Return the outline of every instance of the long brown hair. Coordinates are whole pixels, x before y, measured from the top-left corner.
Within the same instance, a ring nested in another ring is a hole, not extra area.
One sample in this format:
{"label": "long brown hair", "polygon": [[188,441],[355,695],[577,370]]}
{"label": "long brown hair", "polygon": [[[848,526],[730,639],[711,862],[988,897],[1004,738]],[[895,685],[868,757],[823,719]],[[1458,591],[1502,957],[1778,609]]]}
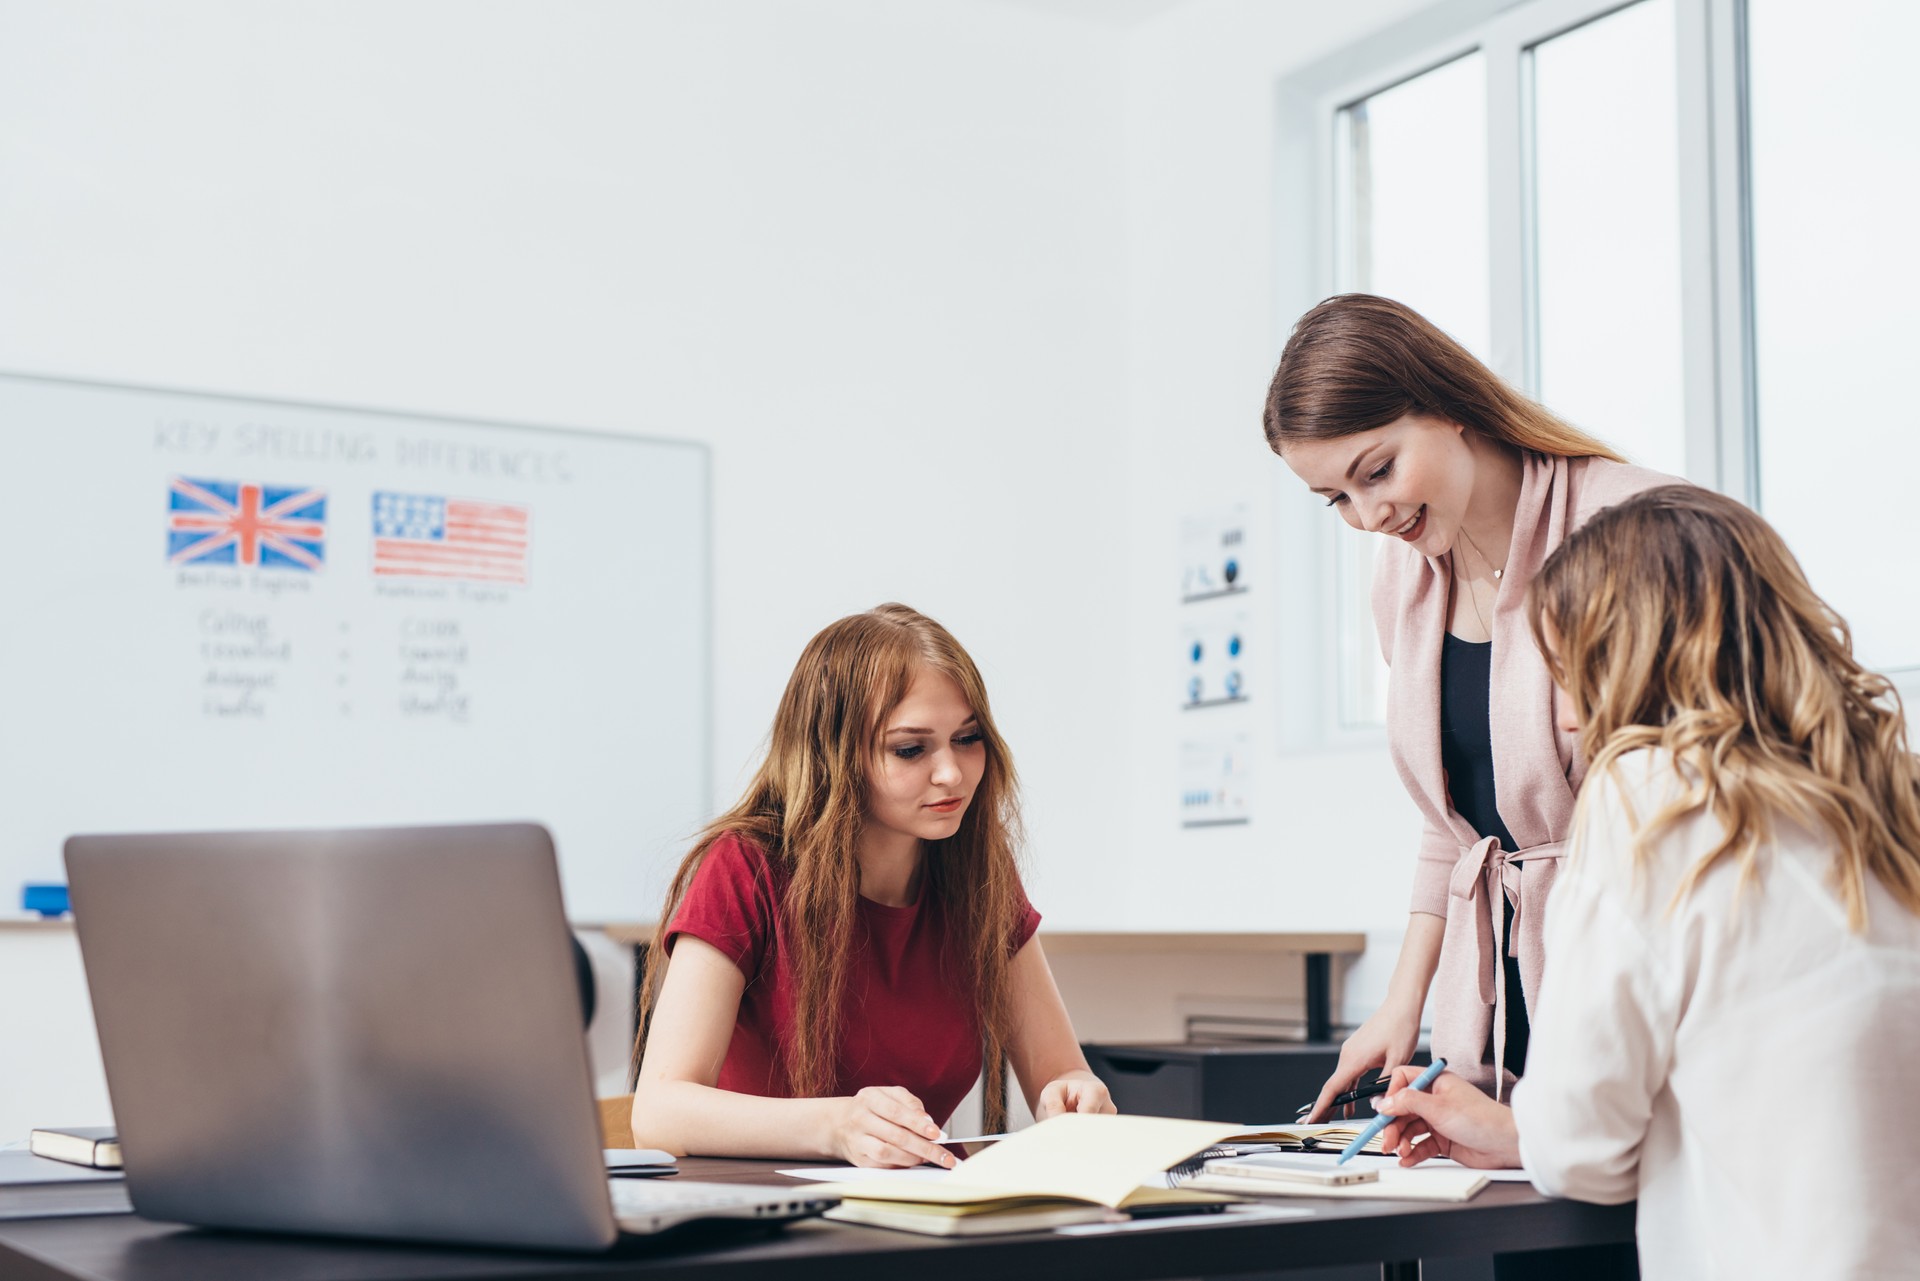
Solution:
{"label": "long brown hair", "polygon": [[1413,412],[1448,420],[1518,449],[1568,457],[1597,456],[1624,463],[1625,458],[1603,443],[1568,424],[1510,386],[1451,337],[1409,307],[1385,297],[1355,293],[1328,298],[1305,313],[1294,326],[1270,386],[1263,418],[1266,441],[1276,454],[1295,441],[1336,438],[1385,426]]}
{"label": "long brown hair", "polygon": [[942,914],[951,982],[975,992],[982,1046],[988,1133],[1004,1125],[1004,1070],[1012,1023],[1009,983],[1012,938],[1025,902],[1015,856],[1020,840],[1016,775],[1009,751],[994,725],[983,680],[969,655],[943,626],[907,606],[890,603],[834,622],[812,639],[796,664],[775,715],[765,758],[743,797],[702,832],[672,880],[653,940],[653,963],[642,993],[636,1058],[642,1051],[665,968],[664,932],[712,844],[729,833],[755,844],[789,880],[783,901],[794,988],[793,1027],[801,1032],[780,1048],[796,1096],[821,1096],[831,1091],[859,896],[858,844],[867,808],[868,770],[880,750],[880,733],[919,672],[933,671],[952,679],[966,699],[985,747],[985,771],[955,835],[927,846],[922,864],[922,903]]}
{"label": "long brown hair", "polygon": [[1742,887],[1755,877],[1759,850],[1770,840],[1775,816],[1786,815],[1829,832],[1834,843],[1832,878],[1856,932],[1866,925],[1866,876],[1876,876],[1908,910],[1920,913],[1920,761],[1907,749],[1903,709],[1892,683],[1854,660],[1847,624],[1812,590],[1784,541],[1762,518],[1730,498],[1689,485],[1654,488],[1597,514],[1556,550],[1533,581],[1529,607],[1532,631],[1581,723],[1582,748],[1593,763],[1589,778],[1640,748],[1665,749],[1680,772],[1682,795],[1638,827],[1637,852],[1690,813],[1706,810],[1721,822],[1724,838],[1686,873],[1675,895],[1676,904],[1721,859],[1736,860]]}

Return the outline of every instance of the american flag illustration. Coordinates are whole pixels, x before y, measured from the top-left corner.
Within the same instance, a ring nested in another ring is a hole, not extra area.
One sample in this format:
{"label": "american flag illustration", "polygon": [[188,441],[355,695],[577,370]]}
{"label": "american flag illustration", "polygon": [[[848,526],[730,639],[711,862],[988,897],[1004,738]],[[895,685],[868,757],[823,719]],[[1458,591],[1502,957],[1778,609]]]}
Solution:
{"label": "american flag illustration", "polygon": [[374,571],[376,575],[448,578],[522,585],[526,584],[530,538],[530,510],[524,506],[445,497],[377,491],[373,503]]}
{"label": "american flag illustration", "polygon": [[313,572],[323,568],[325,556],[326,491],[316,488],[266,485],[262,483],[173,477],[169,485],[168,559],[171,564],[232,564]]}

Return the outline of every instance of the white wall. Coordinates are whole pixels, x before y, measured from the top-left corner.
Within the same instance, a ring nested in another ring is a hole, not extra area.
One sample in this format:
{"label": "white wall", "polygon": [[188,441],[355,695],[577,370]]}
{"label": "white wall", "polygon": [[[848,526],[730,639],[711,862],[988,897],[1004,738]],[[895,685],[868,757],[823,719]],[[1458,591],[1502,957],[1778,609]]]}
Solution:
{"label": "white wall", "polygon": [[[3,0],[0,35],[0,369],[695,438],[714,447],[715,802],[735,793],[803,640],[837,615],[900,598],[944,620],[977,656],[1029,787],[1035,894],[1053,922],[1102,921],[1121,891],[1113,879],[1058,876],[1075,851],[1123,848],[1125,814],[1086,801],[1108,790],[1126,716],[1121,702],[1126,470],[1116,435],[1123,402],[1122,46],[1117,32],[1011,6],[880,0],[475,4],[463,0],[258,6],[241,0],[60,5]],[[0,932],[0,1038],[30,1046],[31,1068],[0,1078],[0,1139],[39,1123],[103,1120],[105,1102],[68,936]]]}
{"label": "white wall", "polygon": [[[1291,192],[1276,192],[1277,83],[1291,72],[1418,7],[1422,0],[1375,0],[1339,6],[1270,4],[1255,0],[1195,0],[1135,29],[1129,42],[1127,132],[1129,347],[1127,426],[1130,527],[1127,637],[1131,676],[1127,693],[1138,740],[1131,758],[1132,827],[1129,922],[1133,928],[1365,929],[1369,953],[1345,978],[1342,1017],[1362,1019],[1379,999],[1403,930],[1418,820],[1382,747],[1303,750],[1282,738],[1280,701],[1317,678],[1281,680],[1280,664],[1313,663],[1317,654],[1301,645],[1320,621],[1282,618],[1282,611],[1313,600],[1314,521],[1329,519],[1268,450],[1259,427],[1264,396],[1287,331],[1314,295],[1282,297],[1275,283],[1322,227],[1303,217]],[[1177,541],[1182,515],[1241,500],[1256,514],[1258,563],[1250,599],[1266,658],[1251,673],[1260,723],[1252,825],[1180,831],[1166,783],[1182,733],[1225,710],[1175,711]]]}
{"label": "white wall", "polygon": [[[1180,724],[1168,691],[1175,543],[1183,512],[1241,498],[1265,512],[1284,483],[1258,435],[1258,408],[1284,329],[1274,289],[1274,247],[1310,233],[1275,216],[1273,87],[1277,78],[1412,7],[1415,0],[1326,5],[1193,0],[1132,26],[1062,17],[1072,6],[893,0],[571,0],[538,6],[431,0],[255,5],[235,0],[59,5],[0,0],[0,369],[695,438],[715,449],[715,803],[737,790],[800,644],[831,617],[897,597],[947,621],[980,661],[1028,786],[1033,892],[1052,928],[1374,929],[1376,954],[1349,978],[1349,1015],[1365,1014],[1398,939],[1415,821],[1382,752],[1288,754],[1263,737],[1256,824],[1240,831],[1180,832],[1171,802]],[[38,1123],[102,1121],[106,1106],[68,934],[0,932],[0,1141]],[[1282,503],[1266,563],[1308,554],[1293,537]]]}
{"label": "white wall", "polygon": [[23,1139],[34,1125],[105,1124],[110,1121],[103,1070],[95,1043],[84,975],[72,928],[52,926],[0,929],[0,1145]]}

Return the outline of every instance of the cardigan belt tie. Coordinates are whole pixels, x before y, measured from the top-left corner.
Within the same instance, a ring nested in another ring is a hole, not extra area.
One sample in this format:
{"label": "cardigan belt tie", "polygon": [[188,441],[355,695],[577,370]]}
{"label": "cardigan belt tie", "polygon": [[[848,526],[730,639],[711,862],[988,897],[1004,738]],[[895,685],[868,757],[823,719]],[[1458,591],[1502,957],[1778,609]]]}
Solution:
{"label": "cardigan belt tie", "polygon": [[1523,863],[1560,858],[1565,853],[1565,842],[1549,842],[1511,853],[1502,849],[1498,837],[1489,836],[1463,849],[1448,882],[1453,911],[1473,917],[1473,927],[1468,934],[1474,949],[1471,965],[1477,977],[1479,1000],[1493,1007],[1493,1071],[1496,1100],[1503,1099],[1507,993],[1506,967],[1502,960],[1501,933],[1492,909],[1496,890],[1515,907],[1511,936],[1519,936],[1526,900],[1522,890]]}

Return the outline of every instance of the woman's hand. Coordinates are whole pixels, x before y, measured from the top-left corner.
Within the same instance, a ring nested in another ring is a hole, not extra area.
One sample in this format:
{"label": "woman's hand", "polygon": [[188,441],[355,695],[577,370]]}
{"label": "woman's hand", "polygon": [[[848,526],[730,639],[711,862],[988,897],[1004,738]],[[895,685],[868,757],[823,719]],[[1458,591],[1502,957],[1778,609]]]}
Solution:
{"label": "woman's hand", "polygon": [[956,1159],[937,1143],[942,1133],[917,1097],[901,1087],[866,1087],[850,1098],[831,1100],[836,1106],[832,1122],[832,1150],[855,1166],[886,1168],[906,1168],[928,1163],[951,1169]]}
{"label": "woman's hand", "polygon": [[1047,1083],[1040,1092],[1034,1112],[1036,1122],[1053,1116],[1071,1112],[1112,1114],[1117,1112],[1107,1087],[1089,1071],[1071,1071]]}
{"label": "woman's hand", "polygon": [[1518,1168],[1521,1164],[1517,1132],[1512,1109],[1495,1101],[1461,1077],[1442,1072],[1426,1092],[1406,1088],[1421,1070],[1410,1065],[1395,1071],[1390,1092],[1375,1101],[1375,1110],[1398,1117],[1381,1135],[1382,1151],[1398,1153],[1401,1166],[1413,1166],[1430,1157],[1449,1157],[1463,1165],[1481,1168]]}
{"label": "woman's hand", "polygon": [[1343,1043],[1335,1071],[1327,1080],[1306,1119],[1309,1123],[1324,1120],[1335,1096],[1353,1087],[1368,1069],[1379,1068],[1386,1074],[1407,1063],[1418,1046],[1421,1004],[1390,998]]}

